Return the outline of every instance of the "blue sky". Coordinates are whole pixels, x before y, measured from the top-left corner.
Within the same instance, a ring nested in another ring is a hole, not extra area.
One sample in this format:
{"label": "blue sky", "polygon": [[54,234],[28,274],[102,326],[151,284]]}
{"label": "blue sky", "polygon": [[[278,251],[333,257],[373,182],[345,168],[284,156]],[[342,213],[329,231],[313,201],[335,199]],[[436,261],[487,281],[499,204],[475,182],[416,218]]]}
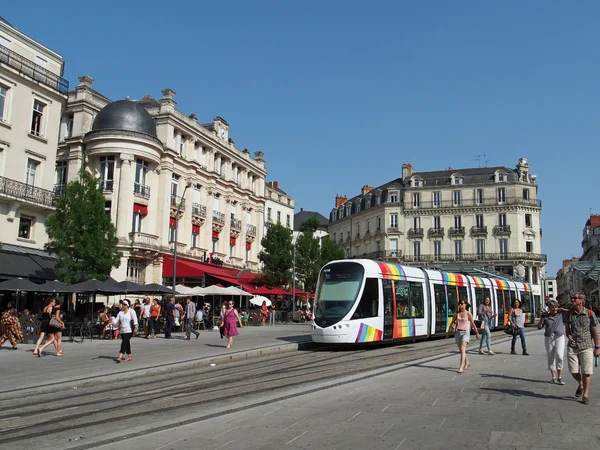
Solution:
{"label": "blue sky", "polygon": [[94,87],[111,99],[140,98],[147,94],[157,97],[166,86],[176,91],[179,110],[196,113],[202,123],[220,115],[230,123],[230,133],[239,148],[264,151],[270,180],[280,181],[280,187],[296,199],[297,209],[317,210],[328,217],[336,194],[356,195],[364,184],[378,185],[400,176],[402,163],[411,162],[417,171],[477,166],[474,155],[486,155],[490,165],[515,166],[519,157],[527,157],[538,182],[542,201],[543,252],[549,255],[548,275],[554,275],[563,258],[581,254],[582,229],[591,209],[598,214],[597,154],[600,135],[599,82],[600,3],[593,1],[563,2],[529,1],[482,2],[454,1],[405,2],[305,1],[151,2],[150,1],[108,1],[58,5],[40,1],[33,14],[28,2],[7,2],[0,14],[15,26],[65,56],[66,77],[75,87],[79,75],[88,74],[95,78]]}

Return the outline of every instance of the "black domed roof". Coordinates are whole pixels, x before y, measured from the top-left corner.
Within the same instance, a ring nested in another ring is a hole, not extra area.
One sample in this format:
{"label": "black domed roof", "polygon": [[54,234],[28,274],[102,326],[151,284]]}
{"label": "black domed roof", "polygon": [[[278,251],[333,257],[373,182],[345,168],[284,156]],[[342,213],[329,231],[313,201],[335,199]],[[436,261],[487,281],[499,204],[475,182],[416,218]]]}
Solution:
{"label": "black domed roof", "polygon": [[109,104],[100,110],[94,121],[92,128],[93,131],[102,130],[124,130],[142,133],[157,137],[155,124],[153,118],[144,107],[135,102],[127,100],[120,100]]}

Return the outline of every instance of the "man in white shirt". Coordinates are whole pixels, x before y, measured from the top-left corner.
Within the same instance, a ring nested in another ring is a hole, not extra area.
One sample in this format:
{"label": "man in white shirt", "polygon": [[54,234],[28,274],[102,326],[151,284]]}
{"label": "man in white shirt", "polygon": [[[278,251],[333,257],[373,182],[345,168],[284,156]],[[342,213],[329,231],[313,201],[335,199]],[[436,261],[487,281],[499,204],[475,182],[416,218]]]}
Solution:
{"label": "man in white shirt", "polygon": [[144,331],[145,335],[148,336],[148,323],[150,318],[151,310],[151,301],[149,297],[146,297],[142,306],[142,324]]}

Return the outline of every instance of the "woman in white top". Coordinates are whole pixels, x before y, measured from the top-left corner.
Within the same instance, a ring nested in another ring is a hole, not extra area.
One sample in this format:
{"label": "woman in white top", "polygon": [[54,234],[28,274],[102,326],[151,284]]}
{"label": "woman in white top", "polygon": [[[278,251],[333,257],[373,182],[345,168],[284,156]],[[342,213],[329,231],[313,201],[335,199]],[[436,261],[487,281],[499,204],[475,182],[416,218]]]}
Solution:
{"label": "woman in white top", "polygon": [[133,333],[137,332],[138,324],[137,316],[134,311],[130,309],[129,300],[126,299],[122,301],[120,313],[113,320],[114,324],[120,328],[120,333],[122,341],[119,355],[115,362],[120,363],[124,354],[128,353],[127,361],[132,361],[132,356],[130,343]]}

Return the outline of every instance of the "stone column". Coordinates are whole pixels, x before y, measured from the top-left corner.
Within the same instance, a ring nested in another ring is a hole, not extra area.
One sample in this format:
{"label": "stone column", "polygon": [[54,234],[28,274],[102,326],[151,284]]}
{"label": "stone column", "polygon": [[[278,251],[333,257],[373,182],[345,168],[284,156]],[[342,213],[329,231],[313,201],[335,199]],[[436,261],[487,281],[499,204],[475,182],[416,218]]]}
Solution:
{"label": "stone column", "polygon": [[118,198],[117,207],[117,237],[128,242],[128,234],[131,230],[134,196],[133,192],[134,184],[134,169],[132,165],[135,156],[128,154],[120,154],[121,168],[119,178],[119,190],[115,194],[113,198]]}

